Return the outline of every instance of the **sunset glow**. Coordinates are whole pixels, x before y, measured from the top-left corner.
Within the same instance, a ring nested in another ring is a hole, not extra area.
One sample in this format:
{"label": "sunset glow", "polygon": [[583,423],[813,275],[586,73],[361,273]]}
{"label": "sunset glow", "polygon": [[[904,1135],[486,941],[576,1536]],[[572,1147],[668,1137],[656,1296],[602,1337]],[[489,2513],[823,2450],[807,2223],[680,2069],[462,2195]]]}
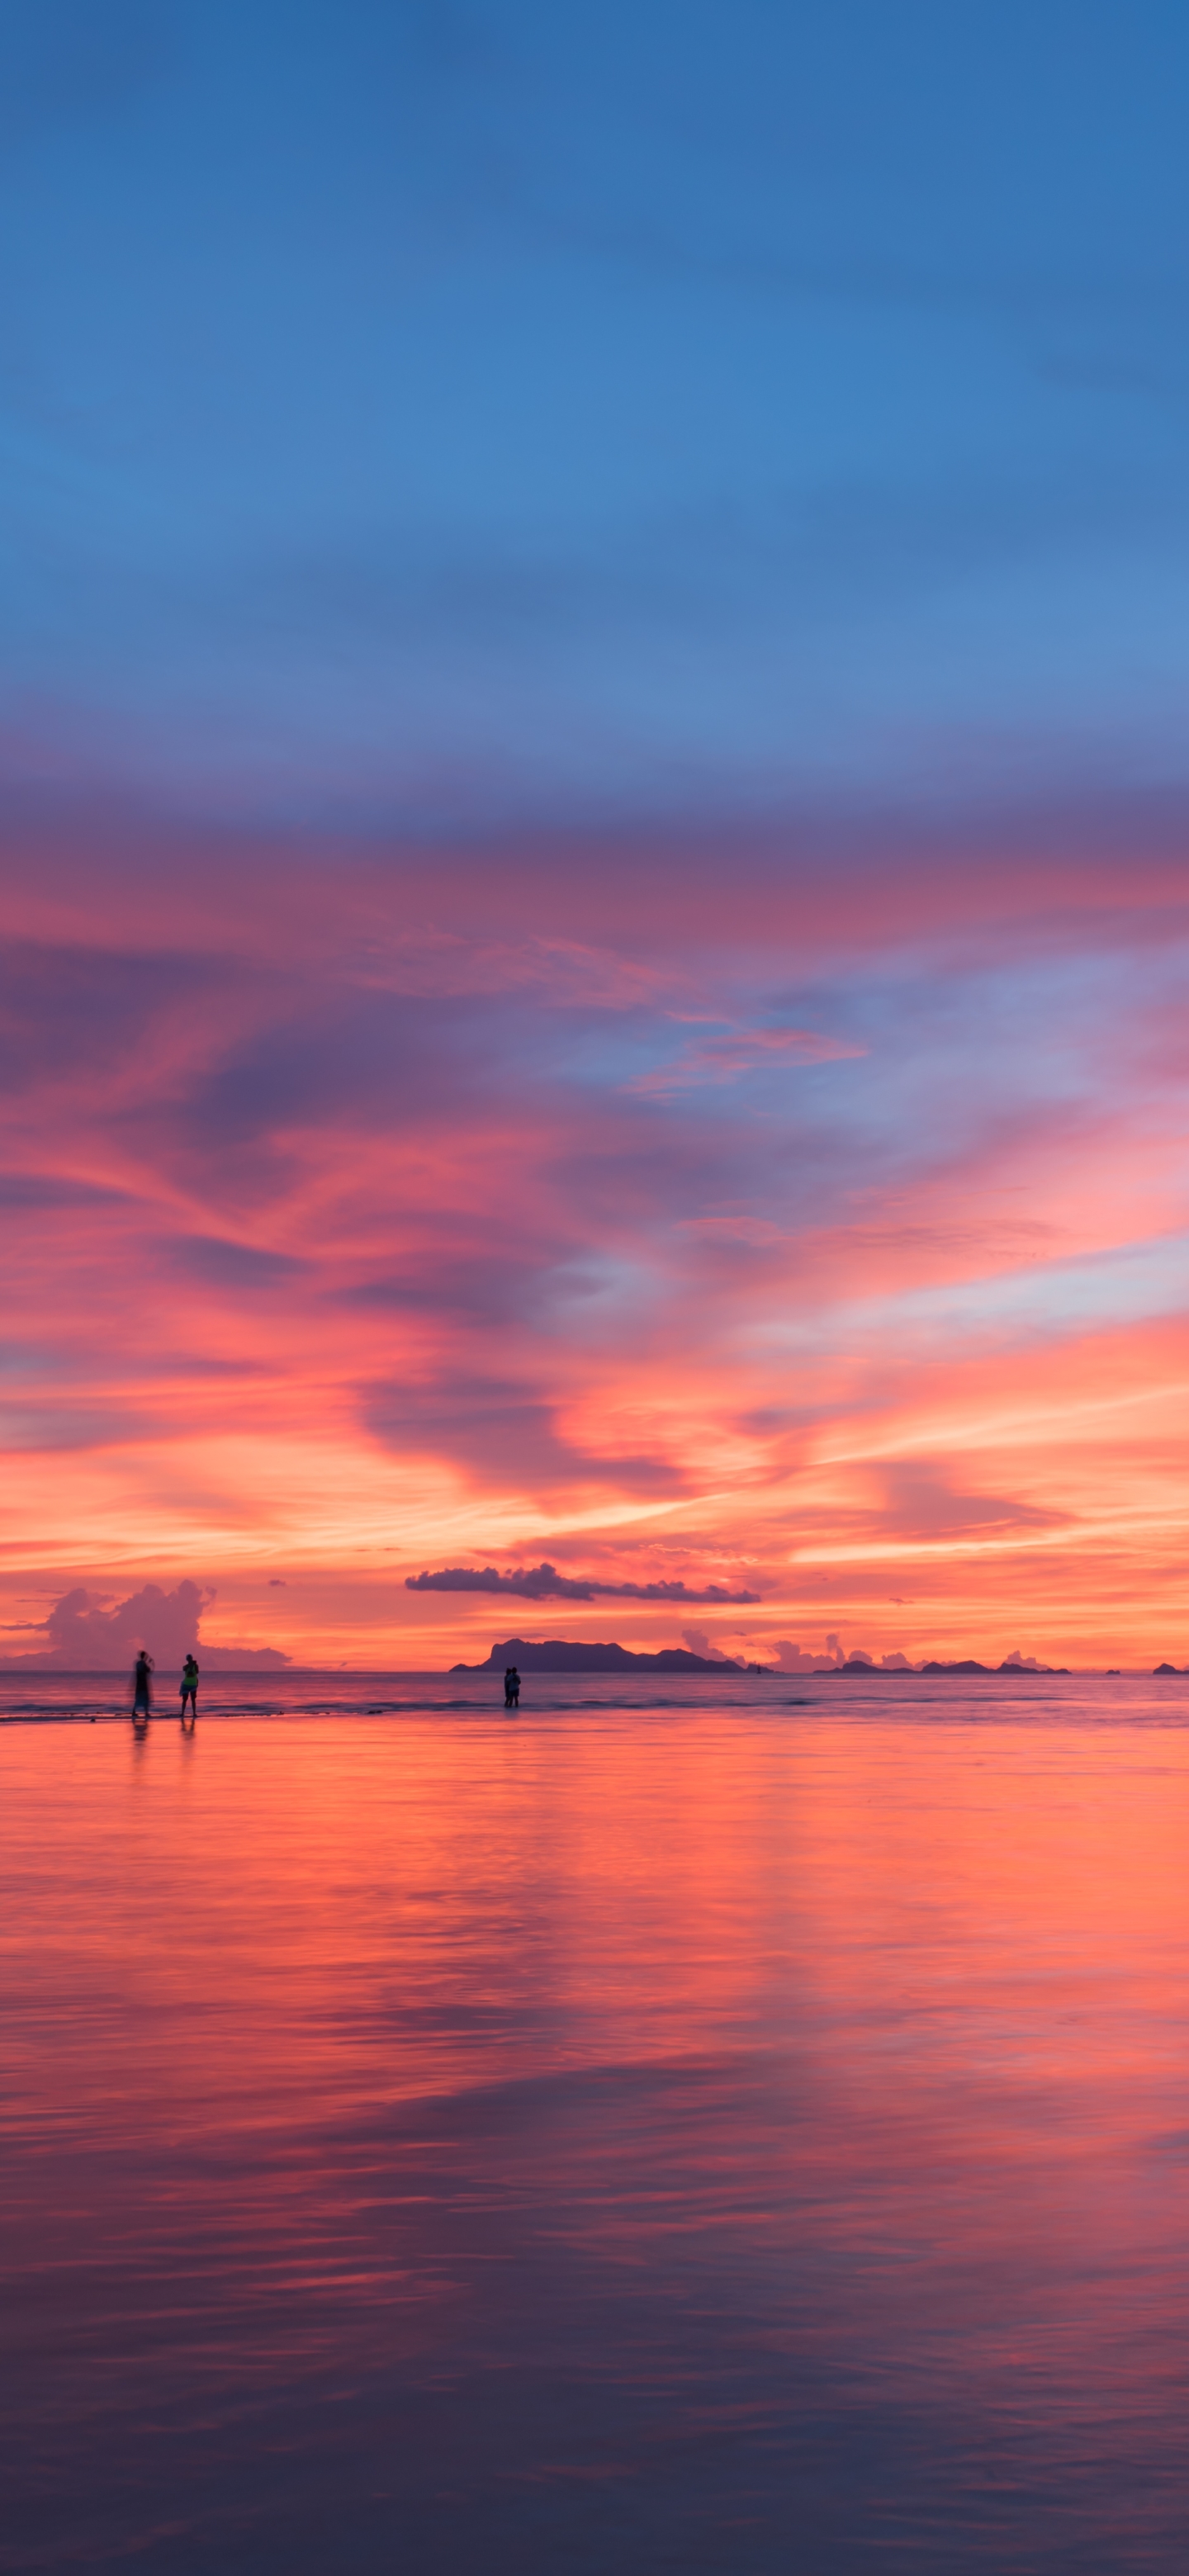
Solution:
{"label": "sunset glow", "polygon": [[[686,1627],[730,1657],[1026,1655],[1063,1664],[1189,1662],[1186,1562],[1186,503],[1180,343],[1185,47],[1166,12],[791,10],[544,11],[529,0],[418,7],[78,8],[67,0],[0,30],[8,287],[0,745],[4,1229],[2,1643],[11,1657],[128,1645],[143,1588],[199,1587],[204,1644],[364,1665],[441,1666],[517,1630],[675,1646]],[[421,1574],[548,1565],[631,1593],[514,1601],[407,1585]],[[646,1598],[659,1583],[755,1603]]]}
{"label": "sunset glow", "polygon": [[135,2568],[140,2576],[658,2576],[1183,2576],[1189,2112],[1189,463],[1184,346],[1189,20],[1161,0],[597,0],[26,0],[0,11],[0,2056],[0,2576]]}
{"label": "sunset glow", "polygon": [[[35,1625],[70,1585],[114,1603],[147,1580],[214,1587],[203,1635],[318,1660],[432,1665],[485,1652],[492,1635],[555,1633],[673,1644],[687,1626],[730,1655],[843,1649],[1110,1661],[1187,1656],[1183,1459],[1189,1407],[1185,1282],[1184,991],[1189,930],[1161,867],[1098,868],[1024,872],[990,860],[898,865],[905,933],[871,901],[863,862],[756,849],[486,855],[227,851],[209,846],[109,854],[93,891],[69,850],[10,869],[6,905],[8,1335],[3,1543],[10,1653],[39,1650]],[[757,1606],[677,1610],[646,1600],[519,1605],[406,1588],[434,1566],[521,1567],[547,1559],[563,1577],[754,1593]],[[707,893],[720,868],[732,887],[725,919]]]}

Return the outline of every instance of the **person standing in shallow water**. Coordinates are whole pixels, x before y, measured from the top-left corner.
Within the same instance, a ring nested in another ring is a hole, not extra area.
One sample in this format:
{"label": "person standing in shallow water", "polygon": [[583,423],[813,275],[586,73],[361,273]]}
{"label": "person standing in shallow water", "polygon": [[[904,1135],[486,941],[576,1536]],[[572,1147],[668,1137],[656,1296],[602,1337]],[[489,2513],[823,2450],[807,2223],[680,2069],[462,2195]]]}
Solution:
{"label": "person standing in shallow water", "polygon": [[196,1718],[196,1694],[200,1668],[192,1650],[185,1660],[180,1688],[181,1700],[181,1723],[185,1725],[187,1704],[189,1700],[192,1724]]}
{"label": "person standing in shallow water", "polygon": [[151,1677],[153,1669],[153,1660],[142,1647],[137,1656],[134,1672],[133,1722],[147,1722],[151,1709]]}
{"label": "person standing in shallow water", "polygon": [[517,1667],[513,1666],[506,1669],[504,1678],[505,1684],[505,1707],[519,1707],[520,1677]]}

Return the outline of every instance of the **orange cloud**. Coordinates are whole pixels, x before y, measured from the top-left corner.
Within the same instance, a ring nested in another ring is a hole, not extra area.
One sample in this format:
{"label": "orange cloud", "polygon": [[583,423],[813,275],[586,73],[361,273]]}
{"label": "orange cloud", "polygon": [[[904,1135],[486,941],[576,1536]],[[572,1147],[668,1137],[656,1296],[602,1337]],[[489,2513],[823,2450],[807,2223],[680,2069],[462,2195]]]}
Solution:
{"label": "orange cloud", "polygon": [[1189,925],[1168,868],[1025,869],[1013,858],[816,871],[743,855],[724,890],[702,853],[655,852],[631,865],[612,847],[599,868],[586,852],[392,859],[243,851],[12,860],[0,890],[9,933],[0,1016],[7,1297],[0,1362],[0,1564],[15,1622],[77,1585],[129,1597],[146,1583],[215,1585],[213,1627],[312,1658],[434,1663],[467,1654],[491,1623],[481,1597],[409,1594],[404,1579],[430,1565],[537,1563],[615,1592],[624,1643],[672,1643],[681,1596],[760,1594],[755,1606],[703,1613],[726,1651],[823,1653],[828,1632],[875,1654],[1024,1650],[1048,1661],[1189,1659],[1180,1606],[1188,1352],[1183,1007]]}

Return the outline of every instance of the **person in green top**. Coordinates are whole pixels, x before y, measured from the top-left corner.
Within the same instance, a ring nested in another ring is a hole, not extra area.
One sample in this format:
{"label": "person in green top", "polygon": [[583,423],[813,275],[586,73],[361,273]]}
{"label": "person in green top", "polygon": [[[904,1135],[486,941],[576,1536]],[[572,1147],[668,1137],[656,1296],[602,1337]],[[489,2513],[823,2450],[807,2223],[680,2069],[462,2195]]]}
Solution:
{"label": "person in green top", "polygon": [[181,1723],[185,1725],[187,1700],[190,1704],[192,1724],[197,1715],[196,1696],[199,1673],[199,1665],[192,1651],[186,1656],[180,1688],[181,1698]]}

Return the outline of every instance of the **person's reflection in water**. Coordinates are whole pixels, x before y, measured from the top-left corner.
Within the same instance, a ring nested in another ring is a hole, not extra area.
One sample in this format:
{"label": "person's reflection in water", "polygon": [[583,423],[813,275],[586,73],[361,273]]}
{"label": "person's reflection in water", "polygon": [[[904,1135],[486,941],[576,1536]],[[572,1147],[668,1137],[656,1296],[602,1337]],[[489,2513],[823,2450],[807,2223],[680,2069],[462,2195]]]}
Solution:
{"label": "person's reflection in water", "polygon": [[520,1686],[520,1676],[516,1666],[511,1666],[505,1670],[504,1680],[506,1708],[519,1706]]}
{"label": "person's reflection in water", "polygon": [[151,1678],[154,1662],[143,1647],[138,1654],[133,1677],[133,1721],[136,1726],[147,1725],[151,1711]]}
{"label": "person's reflection in water", "polygon": [[200,1668],[194,1653],[190,1650],[185,1660],[180,1688],[181,1702],[181,1722],[184,1729],[186,1725],[187,1701],[190,1707],[190,1725],[192,1729],[197,1714],[196,1695]]}

